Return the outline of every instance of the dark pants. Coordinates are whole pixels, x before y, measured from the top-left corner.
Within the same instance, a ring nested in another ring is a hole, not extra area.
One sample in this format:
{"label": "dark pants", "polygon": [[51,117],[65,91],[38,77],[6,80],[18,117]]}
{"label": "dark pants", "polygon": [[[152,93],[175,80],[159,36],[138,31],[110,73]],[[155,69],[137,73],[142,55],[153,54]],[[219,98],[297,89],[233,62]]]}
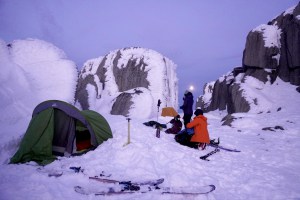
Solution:
{"label": "dark pants", "polygon": [[[177,134],[176,133],[174,140],[175,138],[176,142],[180,143],[182,145],[187,146],[193,148],[197,148],[199,143],[195,142],[192,142],[190,141],[193,135],[193,132],[188,131],[190,130],[188,129],[185,129],[181,131]],[[193,129],[189,129],[191,130],[193,131]]]}
{"label": "dark pants", "polygon": [[186,128],[186,124],[190,122],[192,115],[186,114],[185,113],[183,117],[184,123],[185,128]]}

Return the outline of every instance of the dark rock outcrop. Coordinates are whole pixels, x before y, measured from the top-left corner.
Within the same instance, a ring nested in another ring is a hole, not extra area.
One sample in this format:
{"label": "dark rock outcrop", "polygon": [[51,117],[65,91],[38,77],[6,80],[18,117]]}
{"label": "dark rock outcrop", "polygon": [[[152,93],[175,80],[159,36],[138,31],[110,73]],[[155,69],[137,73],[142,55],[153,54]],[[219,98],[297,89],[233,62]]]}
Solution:
{"label": "dark rock outcrop", "polygon": [[[257,68],[262,69],[270,69],[274,70],[274,76],[281,78],[281,79],[294,85],[300,85],[300,17],[300,3],[294,9],[283,13],[271,21],[266,25],[262,25],[253,30],[248,34],[243,59],[243,66],[247,69]],[[254,77],[262,79],[263,75],[253,76]]]}
{"label": "dark rock outcrop", "polygon": [[130,113],[129,112],[132,105],[133,107],[134,101],[132,100],[135,96],[136,95],[143,95],[144,91],[143,93],[142,89],[136,88],[135,89],[124,92],[117,96],[111,110],[111,114],[114,115],[118,115],[129,116]]}
{"label": "dark rock outcrop", "polygon": [[[205,85],[203,95],[198,98],[196,105],[196,107],[200,107],[207,112],[219,109],[220,110],[226,110],[229,114],[241,112],[247,112],[251,109],[251,105],[253,106],[257,105],[258,101],[255,97],[252,98],[244,94],[247,86],[247,80],[254,78],[265,84],[273,84],[276,80],[278,78],[293,85],[300,86],[300,2],[298,5],[284,12],[280,15],[266,24],[261,25],[249,32],[246,41],[245,49],[243,53],[242,66],[234,69],[233,71],[215,81]],[[259,88],[254,89],[259,90]]]}
{"label": "dark rock outcrop", "polygon": [[[199,97],[196,103],[196,107],[200,107],[202,109],[206,112],[217,110],[226,110],[230,113],[241,112],[248,112],[250,109],[250,105],[242,95],[243,91],[240,87],[240,83],[236,79],[240,73],[244,74],[241,68],[236,68],[230,73],[217,80],[216,82],[213,82],[204,86],[204,95]],[[207,99],[211,100],[208,103]]]}

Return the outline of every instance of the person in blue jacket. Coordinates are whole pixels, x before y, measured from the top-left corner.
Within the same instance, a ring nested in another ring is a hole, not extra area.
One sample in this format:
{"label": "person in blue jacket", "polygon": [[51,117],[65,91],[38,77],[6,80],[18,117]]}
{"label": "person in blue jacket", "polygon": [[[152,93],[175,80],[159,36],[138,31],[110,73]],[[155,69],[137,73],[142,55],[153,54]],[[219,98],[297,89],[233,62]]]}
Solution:
{"label": "person in blue jacket", "polygon": [[184,101],[182,106],[180,106],[180,109],[182,109],[184,114],[183,118],[184,122],[184,125],[186,129],[186,124],[189,123],[193,114],[193,106],[194,100],[193,95],[190,91],[186,90],[184,94],[184,96],[183,101]]}

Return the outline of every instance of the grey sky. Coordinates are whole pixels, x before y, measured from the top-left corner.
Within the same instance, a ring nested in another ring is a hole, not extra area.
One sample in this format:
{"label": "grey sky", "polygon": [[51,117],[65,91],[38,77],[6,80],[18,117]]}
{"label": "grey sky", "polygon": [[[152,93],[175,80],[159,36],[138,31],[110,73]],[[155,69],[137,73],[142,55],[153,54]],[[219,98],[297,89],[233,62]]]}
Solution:
{"label": "grey sky", "polygon": [[235,67],[241,66],[246,37],[249,31],[261,24],[265,24],[270,20],[299,2],[295,0],[185,0],[0,0],[0,38],[8,43],[16,39],[37,38],[50,42],[65,51],[69,59],[73,60],[80,69],[86,60],[104,55],[115,49],[134,46],[152,49],[171,59],[177,66],[177,72],[179,83],[180,101],[184,91],[190,84],[194,84],[196,89],[195,96],[199,96],[205,83],[215,80]]}

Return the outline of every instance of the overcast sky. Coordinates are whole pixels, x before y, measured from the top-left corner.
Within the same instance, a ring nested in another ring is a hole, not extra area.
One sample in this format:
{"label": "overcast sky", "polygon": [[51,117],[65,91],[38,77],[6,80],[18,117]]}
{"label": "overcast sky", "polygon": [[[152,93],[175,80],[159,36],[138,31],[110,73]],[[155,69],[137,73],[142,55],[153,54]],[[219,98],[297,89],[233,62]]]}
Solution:
{"label": "overcast sky", "polygon": [[152,49],[171,59],[177,66],[177,72],[179,83],[180,101],[184,92],[191,84],[195,85],[195,96],[201,95],[204,84],[217,79],[242,63],[242,55],[245,45],[246,37],[249,31],[261,24],[265,24],[270,20],[277,16],[287,9],[297,4],[298,0],[0,0],[0,38],[8,43],[16,39],[37,38],[52,43],[64,51],[70,59],[74,61],[80,70],[86,60],[105,55],[113,50],[128,47],[142,47]]}

